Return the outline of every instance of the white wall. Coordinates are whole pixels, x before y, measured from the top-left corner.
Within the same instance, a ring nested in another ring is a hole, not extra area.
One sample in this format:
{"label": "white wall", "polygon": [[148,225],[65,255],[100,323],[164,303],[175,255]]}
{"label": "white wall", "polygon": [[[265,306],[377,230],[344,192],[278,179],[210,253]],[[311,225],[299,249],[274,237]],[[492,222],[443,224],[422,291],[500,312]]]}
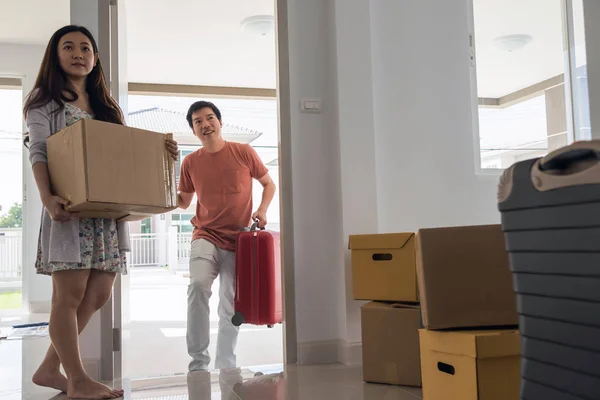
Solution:
{"label": "white wall", "polygon": [[[340,250],[343,245],[341,226],[341,192],[339,174],[339,148],[335,114],[335,83],[334,58],[332,52],[332,10],[329,3],[321,0],[288,1],[288,25],[290,64],[289,72],[290,78],[292,173],[294,200],[294,254],[295,264],[297,337],[300,362],[329,361],[337,358],[337,343],[342,336],[341,330],[344,306],[341,302],[343,296],[343,254]],[[299,111],[300,99],[306,97],[323,99],[323,114],[304,114]]]}
{"label": "white wall", "polygon": [[600,26],[597,22],[600,17],[600,3],[596,0],[584,0],[584,13],[586,36],[587,65],[590,105],[590,109],[592,133],[592,139],[600,139],[600,49],[597,44],[600,39]]}
{"label": "white wall", "polygon": [[[296,285],[296,308],[300,362],[319,361],[333,354],[336,341],[339,361],[356,361],[355,342],[360,341],[360,303],[352,300],[346,236],[353,233],[415,231],[423,227],[494,223],[499,221],[495,196],[498,177],[476,177],[469,62],[467,0],[427,0],[404,2],[393,0],[334,0],[333,11],[324,1],[293,1],[288,5],[292,118],[292,155]],[[297,108],[301,97],[323,97],[323,115],[301,114]],[[327,31],[328,24],[335,28],[333,34]]]}
{"label": "white wall", "polygon": [[[37,275],[34,268],[42,207],[38,191],[31,170],[28,151],[24,147],[23,160],[23,189],[24,193],[23,212],[23,300],[26,308],[32,305],[34,311],[44,310],[49,311],[48,306],[51,296],[51,281],[48,277]],[[31,45],[23,45],[0,43],[0,76],[12,75],[22,78],[24,96],[28,95],[34,84],[45,49],[45,46]]]}
{"label": "white wall", "polygon": [[341,359],[347,363],[360,362],[361,355],[355,344],[361,342],[360,321],[360,307],[364,302],[353,301],[351,274],[350,253],[347,249],[348,236],[352,234],[369,233],[378,233],[378,222],[374,122],[371,53],[371,31],[369,3],[362,0],[335,0],[335,18],[337,49],[337,73],[338,119],[340,142],[340,165],[342,189],[343,235],[344,270],[345,292],[343,298],[346,316],[342,339],[344,343],[342,350]]}
{"label": "white wall", "polygon": [[371,7],[372,47],[379,226],[380,232],[413,231],[428,227],[492,223],[499,222],[496,199],[497,177],[477,178],[474,170],[476,154],[474,149],[468,39],[468,0],[429,0],[400,2],[393,0],[372,0]]}

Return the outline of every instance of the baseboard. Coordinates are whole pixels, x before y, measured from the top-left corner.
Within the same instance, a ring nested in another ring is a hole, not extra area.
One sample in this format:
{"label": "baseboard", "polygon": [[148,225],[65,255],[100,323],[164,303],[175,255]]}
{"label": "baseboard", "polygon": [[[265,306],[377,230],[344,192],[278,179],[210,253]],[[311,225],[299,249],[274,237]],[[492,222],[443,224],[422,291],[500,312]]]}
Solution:
{"label": "baseboard", "polygon": [[84,369],[92,379],[100,381],[100,364],[101,366],[100,360],[96,359],[82,359],[82,362]]}
{"label": "baseboard", "polygon": [[332,341],[298,343],[298,364],[305,365],[314,365],[338,363],[340,362],[340,356],[339,354],[341,341],[337,340]]}
{"label": "baseboard", "polygon": [[339,354],[340,354],[340,363],[350,366],[362,365],[362,342],[341,342]]}
{"label": "baseboard", "polygon": [[50,313],[51,309],[51,302],[49,301],[36,301],[32,302],[29,302],[29,307],[30,313],[39,314],[46,314]]}

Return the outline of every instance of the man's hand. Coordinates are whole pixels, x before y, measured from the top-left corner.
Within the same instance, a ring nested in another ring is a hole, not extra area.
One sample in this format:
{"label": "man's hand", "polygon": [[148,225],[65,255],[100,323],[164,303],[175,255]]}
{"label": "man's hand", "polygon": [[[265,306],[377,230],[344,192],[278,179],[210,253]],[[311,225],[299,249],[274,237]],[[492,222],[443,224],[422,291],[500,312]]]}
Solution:
{"label": "man's hand", "polygon": [[258,222],[257,226],[262,229],[266,226],[267,222],[266,211],[261,209],[258,209],[252,216],[252,220]]}
{"label": "man's hand", "polygon": [[167,138],[165,142],[166,149],[167,149],[175,161],[176,160],[177,160],[179,156],[179,151],[177,142],[175,140]]}

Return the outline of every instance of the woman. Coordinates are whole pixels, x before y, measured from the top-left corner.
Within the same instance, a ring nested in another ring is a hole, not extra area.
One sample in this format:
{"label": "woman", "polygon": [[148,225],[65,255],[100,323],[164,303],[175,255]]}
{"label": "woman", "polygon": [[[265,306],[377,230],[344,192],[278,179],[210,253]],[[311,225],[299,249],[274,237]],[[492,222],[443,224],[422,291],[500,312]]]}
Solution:
{"label": "woman", "polygon": [[[36,272],[52,276],[53,290],[49,330],[52,343],[41,365],[32,378],[37,385],[54,388],[67,393],[68,397],[92,399],[121,397],[124,392],[110,388],[92,379],[84,370],[79,353],[78,336],[94,313],[109,300],[116,273],[126,273],[126,253],[129,249],[128,224],[106,219],[77,219],[64,208],[69,202],[52,194],[47,164],[46,143],[47,137],[83,118],[90,118],[123,125],[123,115],[117,103],[110,97],[99,58],[96,42],[88,30],[79,26],[66,26],[56,32],[48,44],[35,85],[25,104],[24,111],[29,132],[30,161],[44,207],[36,263]],[[169,140],[165,146],[177,158],[177,143]],[[60,373],[60,362],[66,373],[66,377]]]}

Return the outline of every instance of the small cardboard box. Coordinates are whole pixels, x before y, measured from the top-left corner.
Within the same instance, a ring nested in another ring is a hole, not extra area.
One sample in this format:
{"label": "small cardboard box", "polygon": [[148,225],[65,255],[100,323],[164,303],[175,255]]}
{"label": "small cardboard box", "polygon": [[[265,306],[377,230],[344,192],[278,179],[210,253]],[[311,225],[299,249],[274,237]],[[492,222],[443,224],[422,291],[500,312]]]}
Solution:
{"label": "small cardboard box", "polygon": [[368,382],[408,386],[421,386],[421,372],[419,350],[419,330],[422,326],[419,307],[403,304],[396,304],[372,302],[363,306],[361,310],[362,347],[363,357],[363,379]]}
{"label": "small cardboard box", "polygon": [[512,285],[512,278],[503,233],[499,225],[430,229],[421,229],[417,235],[417,271],[424,326],[429,329],[444,329],[513,326],[519,325],[515,294]]}
{"label": "small cardboard box", "polygon": [[429,400],[455,399],[466,400],[518,400],[520,392],[520,339],[519,332],[515,330],[461,331],[432,331],[420,329],[421,362],[423,386],[423,398]]}
{"label": "small cardboard box", "polygon": [[47,139],[48,166],[53,193],[71,202],[68,210],[75,213],[82,218],[106,218],[126,220],[130,221],[143,219],[150,215],[168,212],[176,208],[177,202],[174,161],[164,146],[167,135],[89,119],[84,119],[58,132]]}
{"label": "small cardboard box", "polygon": [[353,297],[357,300],[372,300],[398,302],[418,302],[415,253],[415,235],[411,233],[396,233],[388,234],[350,235],[349,246],[351,250],[351,255],[353,290]]}

